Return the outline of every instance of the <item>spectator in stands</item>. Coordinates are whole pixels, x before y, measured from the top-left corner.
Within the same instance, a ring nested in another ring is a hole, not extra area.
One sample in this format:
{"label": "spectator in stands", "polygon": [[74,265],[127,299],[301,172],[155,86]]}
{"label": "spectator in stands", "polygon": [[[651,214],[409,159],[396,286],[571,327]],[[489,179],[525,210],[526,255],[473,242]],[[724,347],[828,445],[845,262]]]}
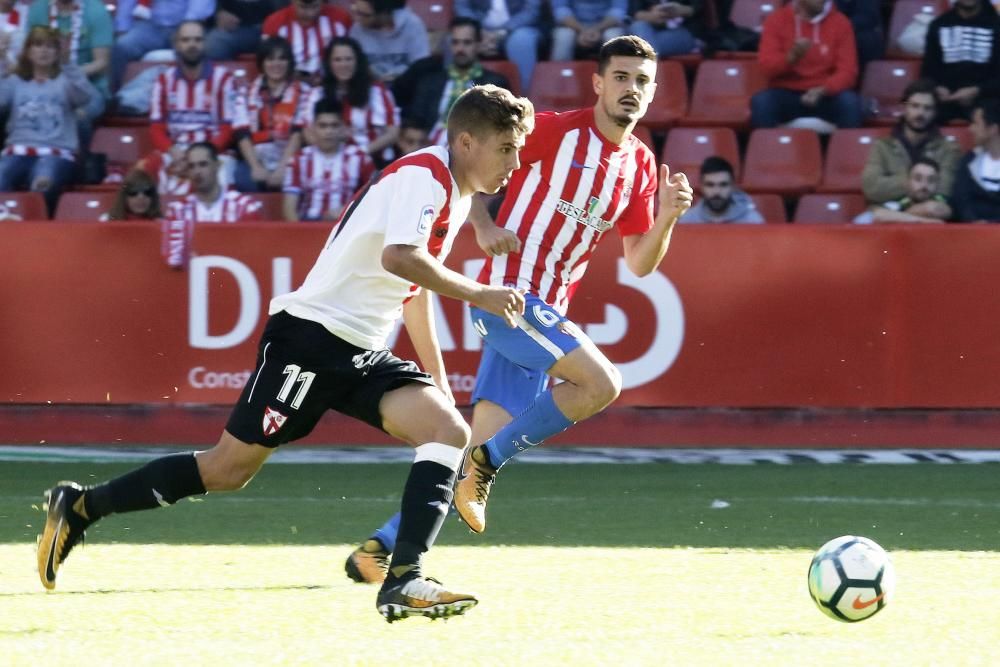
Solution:
{"label": "spectator in stands", "polygon": [[204,21],[210,17],[215,8],[215,0],[119,0],[115,11],[114,28],[117,36],[112,51],[112,87],[116,89],[120,86],[128,62],[139,60],[152,50],[170,48],[173,34],[184,21]]}
{"label": "spectator in stands", "polygon": [[80,144],[85,151],[89,144],[93,126],[103,112],[110,97],[109,73],[113,35],[112,19],[102,0],[34,0],[29,8],[28,27],[48,26],[59,31],[70,62],[80,67],[99,93],[91,97],[79,116]]}
{"label": "spectator in stands", "polygon": [[22,49],[24,40],[27,30],[27,25],[30,2],[21,2],[17,0],[0,0],[0,50],[7,54],[7,63],[8,69],[13,69],[16,65],[17,59]]}
{"label": "spectator in stands", "polygon": [[642,37],[653,46],[660,58],[690,53],[699,49],[699,43],[696,37],[704,32],[700,21],[704,0],[678,0],[674,1],[652,0],[632,0],[633,9],[632,13],[633,19],[629,27],[629,33]]}
{"label": "spectator in stands", "polygon": [[291,5],[270,15],[263,24],[263,35],[283,37],[291,43],[300,78],[312,85],[319,85],[322,76],[324,51],[333,38],[347,35],[352,23],[351,15],[342,8],[326,4],[319,0],[292,0]]}
{"label": "spectator in stands", "polygon": [[859,69],[863,70],[866,63],[883,57],[885,50],[885,40],[882,25],[882,17],[880,3],[869,0],[835,0],[836,6],[843,14],[849,18],[852,25],[856,43],[859,65]]}
{"label": "spectator in stands", "polygon": [[218,149],[211,142],[203,141],[192,144],[188,147],[185,155],[192,192],[181,201],[170,202],[168,206],[168,220],[196,223],[208,223],[248,221],[257,219],[261,208],[261,203],[250,196],[234,190],[226,190],[220,179],[220,162]]}
{"label": "spectator in stands", "polygon": [[542,41],[542,0],[456,0],[454,15],[477,19],[483,30],[483,38],[480,43],[479,56],[485,59],[506,58],[516,65],[519,73],[522,90],[528,91]]}
{"label": "spectator in stands", "polygon": [[426,127],[418,123],[411,118],[403,116],[400,126],[399,135],[394,145],[394,159],[398,158],[430,145],[429,132]]}
{"label": "spectator in stands", "polygon": [[236,188],[245,192],[282,187],[284,180],[284,171],[291,158],[300,149],[302,140],[301,132],[305,117],[305,108],[312,94],[308,85],[295,78],[295,60],[290,43],[282,37],[267,37],[257,50],[258,69],[261,73],[253,83],[237,95],[234,114],[234,132],[242,159],[236,164],[235,180]]}
{"label": "spectator in stands", "polygon": [[206,40],[206,54],[209,59],[218,61],[231,60],[242,54],[255,52],[260,42],[264,20],[276,9],[276,0],[217,0],[214,27],[208,34]]}
{"label": "spectator in stands", "polygon": [[98,93],[78,66],[69,61],[69,53],[62,51],[60,34],[56,29],[37,25],[29,31],[14,73],[6,74],[7,55],[0,53],[0,66],[6,75],[0,82],[0,111],[10,112],[6,126],[7,134],[0,160],[0,191],[30,190],[44,193],[50,214],[54,211],[60,192],[73,178],[80,146],[75,110],[84,108],[90,99]]}
{"label": "spectator in stands", "polygon": [[157,220],[162,217],[161,204],[155,181],[148,174],[141,170],[132,170],[125,177],[104,219],[112,221],[147,220]]}
{"label": "spectator in stands", "polygon": [[[188,147],[197,142],[207,141],[213,144],[219,153],[228,149],[233,137],[233,102],[235,95],[232,76],[229,71],[206,60],[204,54],[204,27],[196,21],[186,21],[177,28],[174,39],[174,47],[178,64],[160,74],[152,90],[150,121],[150,136],[154,147],[162,156],[163,166],[177,174],[185,172],[184,155]],[[227,160],[224,183],[232,182],[232,160]],[[162,183],[159,191],[165,192]]]}
{"label": "spectator in stands", "polygon": [[995,8],[984,0],[958,0],[952,8],[934,20],[929,26],[920,75],[935,81],[940,102],[938,117],[942,125],[953,119],[968,119],[972,108],[980,98],[1000,98],[1000,19]]}
{"label": "spectator in stands", "polygon": [[962,153],[959,146],[942,135],[936,121],[937,100],[934,83],[924,78],[909,84],[902,95],[903,109],[902,116],[890,136],[879,139],[872,146],[862,174],[862,188],[868,203],[875,204],[898,200],[906,195],[910,168],[920,157],[928,157],[938,165],[938,192],[947,197],[951,195],[955,172]]}
{"label": "spectator in stands", "polygon": [[399,133],[399,111],[391,92],[380,82],[373,80],[366,55],[357,41],[350,37],[338,37],[331,41],[324,60],[325,72],[322,87],[314,89],[310,101],[307,105],[307,124],[312,122],[311,114],[316,101],[325,97],[337,100],[342,105],[344,118],[350,132],[352,141],[370,155],[379,167],[392,160],[392,147]]}
{"label": "spectator in stands", "polygon": [[853,89],[857,82],[858,74],[856,46],[850,21],[827,0],[794,0],[770,14],[764,23],[758,57],[762,69],[770,80],[769,88],[754,94],[751,104],[752,117],[751,122],[754,127],[774,127],[801,117],[818,117],[841,128],[859,127],[862,121],[862,109],[859,96]]}
{"label": "spectator in stands", "polygon": [[359,44],[368,57],[374,76],[382,82],[390,83],[400,75],[414,62],[430,55],[429,37],[423,21],[414,13],[405,7],[403,0],[354,0],[351,5],[351,14],[355,22],[349,33]]}
{"label": "spectator in stands", "polygon": [[[447,146],[447,136],[446,119],[453,103],[465,91],[475,85],[492,84],[505,88],[510,86],[506,77],[484,68],[477,57],[481,36],[480,24],[474,19],[456,16],[451,22],[448,35],[449,65],[433,57],[435,65],[432,69],[421,68],[422,72],[415,83],[415,95],[411,103],[406,109],[406,114],[425,127],[431,127],[430,140],[432,144]],[[409,78],[415,68],[420,68],[422,60],[409,69],[403,79]]]}
{"label": "spectator in stands", "polygon": [[346,143],[349,133],[343,122],[341,105],[335,99],[325,98],[317,103],[314,109],[312,131],[315,142],[303,149],[295,156],[287,170],[284,188],[283,213],[286,221],[337,220],[356,191],[369,181],[376,168],[368,154],[353,144]]}
{"label": "spectator in stands", "polygon": [[615,37],[625,34],[625,23],[628,11],[628,0],[552,0],[551,4],[556,26],[552,33],[552,44],[550,58],[554,61],[565,61],[593,56],[600,48],[603,43]]}
{"label": "spectator in stands", "polygon": [[704,160],[700,168],[700,184],[701,200],[682,215],[678,222],[685,223],[764,223],[763,219],[757,210],[750,196],[734,186],[734,171],[732,165],[724,158],[717,156],[710,156]]}
{"label": "spectator in stands", "polygon": [[982,100],[973,108],[971,128],[977,146],[960,163],[956,177],[952,200],[955,207],[955,220],[964,222],[981,221],[1000,222],[1000,100]]}
{"label": "spectator in stands", "polygon": [[952,216],[952,210],[945,196],[938,191],[940,167],[936,161],[927,157],[919,157],[913,162],[908,173],[906,194],[900,198],[883,202],[874,206],[854,219],[855,223],[864,224],[874,222],[944,222]]}

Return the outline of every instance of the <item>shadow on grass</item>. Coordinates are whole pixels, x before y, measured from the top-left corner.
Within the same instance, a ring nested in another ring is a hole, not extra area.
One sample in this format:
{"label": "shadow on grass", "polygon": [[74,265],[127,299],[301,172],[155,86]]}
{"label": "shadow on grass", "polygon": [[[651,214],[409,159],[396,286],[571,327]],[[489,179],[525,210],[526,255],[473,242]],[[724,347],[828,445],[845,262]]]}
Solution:
{"label": "shadow on grass", "polygon": [[0,593],[0,598],[16,598],[43,595],[50,597],[67,596],[92,595],[141,594],[152,593],[192,593],[215,592],[254,592],[331,590],[335,587],[328,585],[275,585],[273,586],[241,586],[219,587],[177,588],[150,588],[82,590],[72,591],[46,591],[42,590],[11,593]]}

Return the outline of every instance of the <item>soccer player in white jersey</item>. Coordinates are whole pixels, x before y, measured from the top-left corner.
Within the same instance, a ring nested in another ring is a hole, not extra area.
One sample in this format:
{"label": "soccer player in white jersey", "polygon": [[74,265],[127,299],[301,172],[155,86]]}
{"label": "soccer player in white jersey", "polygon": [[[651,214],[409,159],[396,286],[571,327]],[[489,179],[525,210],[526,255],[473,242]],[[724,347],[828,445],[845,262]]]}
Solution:
{"label": "soccer player in white jersey", "polygon": [[[497,472],[507,460],[603,409],[619,396],[622,381],[618,370],[565,315],[568,303],[585,271],[593,249],[605,233],[615,226],[622,240],[627,267],[639,277],[655,271],[665,255],[675,222],[690,207],[693,193],[684,174],[670,175],[667,165],[657,167],[651,151],[631,133],[644,114],[655,90],[656,53],[646,41],[632,35],[611,39],[602,47],[593,84],[598,100],[594,107],[563,113],[541,113],[521,155],[521,168],[514,174],[498,216],[498,229],[480,215],[475,217],[478,241],[491,255],[478,279],[485,284],[515,287],[526,293],[526,310],[515,329],[507,328],[500,319],[473,305],[471,314],[474,327],[485,343],[474,391],[472,446],[466,450],[455,491],[455,509],[474,533],[484,531],[486,502]],[[378,582],[383,578],[389,552],[398,547],[396,533],[399,517],[393,517],[347,558],[347,575],[358,582]],[[563,381],[547,390],[549,376]],[[659,208],[654,217],[654,196],[658,196]]]}
{"label": "soccer player in white jersey", "polygon": [[[47,492],[47,520],[38,545],[38,569],[43,585],[53,589],[58,568],[92,522],[107,515],[171,505],[185,496],[243,488],[278,445],[306,436],[328,408],[356,417],[416,447],[415,459],[403,491],[399,534],[389,574],[376,599],[377,610],[389,621],[415,614],[438,618],[460,614],[478,603],[474,595],[452,592],[421,573],[422,555],[432,546],[450,504],[456,472],[469,439],[469,428],[442,389],[446,386],[426,290],[468,302],[514,326],[524,311],[524,297],[515,287],[484,285],[444,267],[442,262],[469,211],[474,192],[496,193],[519,165],[519,152],[533,123],[532,103],[495,86],[476,86],[457,100],[448,126],[453,138],[448,148],[430,147],[399,159],[384,170],[378,181],[359,192],[336,224],[301,288],[271,300],[269,319],[260,342],[257,364],[216,447],[206,451],[166,456],[104,484],[86,488],[63,481]],[[392,355],[385,343],[401,314],[428,373]]]}

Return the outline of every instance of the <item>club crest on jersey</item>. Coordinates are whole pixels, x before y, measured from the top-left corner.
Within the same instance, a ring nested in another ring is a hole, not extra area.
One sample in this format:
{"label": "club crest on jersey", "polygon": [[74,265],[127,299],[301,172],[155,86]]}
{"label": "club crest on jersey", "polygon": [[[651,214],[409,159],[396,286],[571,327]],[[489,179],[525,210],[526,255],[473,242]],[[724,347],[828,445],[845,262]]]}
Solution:
{"label": "club crest on jersey", "polygon": [[287,420],[287,416],[267,406],[264,413],[263,420],[263,431],[265,436],[270,436],[278,432]]}
{"label": "club crest on jersey", "polygon": [[433,206],[427,205],[421,211],[417,229],[420,234],[429,234],[435,218],[435,210]]}
{"label": "club crest on jersey", "polygon": [[584,210],[560,198],[556,205],[556,211],[567,217],[587,226],[599,232],[604,232],[611,228],[612,223],[604,220],[595,214],[600,205],[600,200],[596,197],[592,196],[588,204],[588,209]]}

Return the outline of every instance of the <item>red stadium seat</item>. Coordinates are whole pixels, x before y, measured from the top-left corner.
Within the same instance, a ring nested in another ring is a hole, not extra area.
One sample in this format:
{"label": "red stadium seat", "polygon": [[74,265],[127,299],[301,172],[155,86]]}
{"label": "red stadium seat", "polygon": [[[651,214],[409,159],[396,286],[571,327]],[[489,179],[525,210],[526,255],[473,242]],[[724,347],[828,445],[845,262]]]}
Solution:
{"label": "red stadium seat", "polygon": [[770,192],[785,195],[797,195],[812,191],[820,184],[822,173],[822,155],[818,135],[811,130],[781,128],[753,130],[747,148],[744,164],[742,184],[748,192]]}
{"label": "red stadium seat", "polygon": [[860,93],[862,97],[877,100],[878,110],[874,118],[868,120],[868,124],[879,125],[893,125],[901,113],[900,99],[906,86],[919,77],[920,62],[912,60],[876,60],[866,64],[861,83]]}
{"label": "red stadium seat", "polygon": [[839,194],[807,194],[801,197],[796,208],[794,219],[794,223],[851,223],[854,218],[865,210],[866,204],[863,195],[854,193],[843,193]]}
{"label": "red stadium seat", "polygon": [[447,31],[450,23],[453,17],[453,3],[442,0],[408,0],[405,5],[418,16],[419,16],[425,25],[428,31]]}
{"label": "red stadium seat", "polygon": [[258,75],[258,69],[255,61],[237,60],[232,60],[228,61],[219,61],[217,64],[230,70],[238,81],[244,81],[248,84],[252,82]]}
{"label": "red stadium seat", "polygon": [[283,210],[283,200],[284,194],[280,192],[268,192],[264,193],[256,193],[251,196],[261,202],[262,206],[258,217],[262,221],[269,221],[280,222],[284,221]]}
{"label": "red stadium seat", "polygon": [[946,126],[941,128],[941,132],[948,140],[957,142],[962,149],[963,153],[971,151],[975,147],[975,142],[972,133],[968,126]]}
{"label": "red stadium seat", "polygon": [[99,127],[95,129],[90,148],[91,152],[106,154],[108,165],[117,165],[128,168],[153,150],[147,127],[126,128],[120,127]]}
{"label": "red stadium seat", "polygon": [[645,115],[641,123],[655,130],[663,130],[671,126],[687,113],[688,103],[688,88],[683,66],[678,62],[666,60],[661,60],[658,64],[656,76],[657,89]]}
{"label": "red stadium seat", "polygon": [[748,127],[750,116],[750,100],[753,94],[766,87],[766,79],[755,60],[706,60],[699,66],[695,79],[691,96],[690,108],[687,116],[680,121],[681,125],[693,127],[712,126],[727,126],[739,129]]}
{"label": "red stadium seat", "polygon": [[633,132],[634,136],[644,143],[655,155],[656,151],[655,146],[655,141],[652,133],[650,129],[643,125],[639,125],[634,128]]}
{"label": "red stadium seat", "polygon": [[787,223],[787,216],[783,196],[771,193],[756,193],[750,195],[757,210],[767,223],[771,223],[782,224]]}
{"label": "red stadium seat", "polygon": [[823,173],[823,179],[818,192],[859,192],[861,188],[861,174],[873,144],[880,138],[888,135],[891,131],[887,126],[876,128],[850,129],[838,129],[831,136],[826,151]]}
{"label": "red stadium seat", "polygon": [[510,91],[519,96],[523,95],[519,71],[513,62],[506,60],[496,60],[494,61],[484,61],[482,64],[484,69],[502,75],[507,78],[510,85]]}
{"label": "red stadium seat", "polygon": [[910,54],[899,49],[897,41],[905,29],[918,14],[923,14],[935,16],[947,10],[949,6],[947,0],[895,0],[892,7],[892,12],[889,20],[888,37],[886,44],[886,58],[909,58],[920,59],[919,55]]}
{"label": "red stadium seat", "polygon": [[706,157],[716,155],[724,158],[732,164],[737,183],[741,175],[741,163],[735,130],[727,127],[721,128],[674,128],[668,133],[660,160],[671,168],[671,173],[682,172],[686,174],[690,183],[697,188],[700,166]]}
{"label": "red stadium seat", "polygon": [[533,72],[528,96],[533,102],[536,110],[543,111],[549,110],[564,111],[593,105],[597,100],[593,89],[592,74],[596,73],[596,63],[592,61],[570,61],[562,62],[542,61],[537,64]]}
{"label": "red stadium seat", "polygon": [[57,205],[54,219],[58,220],[91,221],[97,221],[108,211],[116,196],[116,192],[65,192],[61,195]]}
{"label": "red stadium seat", "polygon": [[0,192],[0,222],[9,221],[43,221],[49,219],[46,203],[43,196],[40,192]]}
{"label": "red stadium seat", "polygon": [[783,0],[734,0],[730,8],[729,19],[736,25],[759,31],[764,21],[772,12],[781,7]]}

